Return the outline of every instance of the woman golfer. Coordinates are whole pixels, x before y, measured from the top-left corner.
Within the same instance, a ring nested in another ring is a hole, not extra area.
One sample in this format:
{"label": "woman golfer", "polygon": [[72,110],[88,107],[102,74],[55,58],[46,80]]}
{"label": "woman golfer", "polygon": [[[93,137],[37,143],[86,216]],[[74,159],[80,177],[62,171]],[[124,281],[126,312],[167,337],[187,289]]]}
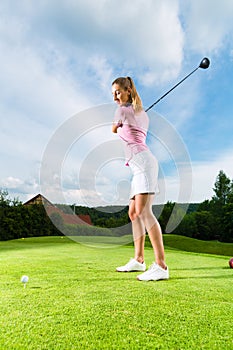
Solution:
{"label": "woman golfer", "polygon": [[[156,158],[154,157],[146,144],[146,139],[149,122],[149,118],[143,109],[141,100],[133,81],[130,77],[118,77],[112,84],[112,92],[114,100],[118,105],[113,122],[112,131],[118,134],[123,142],[126,158],[126,164],[131,168],[133,176],[132,178],[129,209],[129,216],[132,223],[135,255],[127,264],[116,269],[119,272],[126,272],[139,271],[144,273],[137,276],[137,279],[143,281],[169,279],[169,272],[165,262],[163,240],[160,226],[152,211],[152,207],[154,196],[158,191],[157,181],[158,175],[158,164]],[[146,272],[146,265],[144,261],[144,251],[145,235],[147,231],[154,251],[155,261]]]}

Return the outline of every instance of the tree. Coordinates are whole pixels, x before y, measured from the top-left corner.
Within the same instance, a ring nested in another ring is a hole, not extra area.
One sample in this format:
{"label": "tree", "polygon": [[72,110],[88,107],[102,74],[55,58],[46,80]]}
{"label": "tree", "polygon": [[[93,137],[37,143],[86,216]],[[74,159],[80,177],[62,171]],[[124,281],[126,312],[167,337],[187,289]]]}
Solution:
{"label": "tree", "polygon": [[225,173],[221,170],[218,175],[213,189],[215,193],[210,202],[211,212],[214,217],[215,225],[215,229],[218,233],[217,235],[220,241],[230,241],[232,234],[231,232],[232,228],[232,206],[227,204],[233,203],[233,182],[227,177]]}
{"label": "tree", "polygon": [[193,238],[197,236],[198,229],[197,227],[195,214],[197,214],[194,211],[193,213],[187,214],[184,217],[179,225],[175,230],[174,233],[176,234],[185,236]]}
{"label": "tree", "polygon": [[232,183],[231,181],[221,169],[218,175],[213,189],[215,193],[215,195],[211,198],[216,202],[217,202],[222,205],[225,205],[227,202],[229,196],[232,192]]}
{"label": "tree", "polygon": [[9,197],[9,194],[7,190],[5,189],[0,189],[0,207],[2,207],[17,206],[22,204],[22,202],[20,202],[18,198],[14,198],[12,201]]}
{"label": "tree", "polygon": [[233,204],[233,181],[232,179],[230,186],[230,191],[228,195],[227,202],[228,203],[229,203]]}
{"label": "tree", "polygon": [[206,211],[203,211],[194,213],[195,214],[195,218],[197,229],[197,234],[196,238],[198,238],[202,240],[210,240],[215,239],[217,234],[218,234],[218,231],[216,232],[215,218],[214,217],[212,214],[212,213]]}
{"label": "tree", "polygon": [[159,222],[161,227],[162,232],[165,233],[166,227],[172,212],[175,205],[175,203],[168,201],[165,205],[161,214],[159,218]]}
{"label": "tree", "polygon": [[8,197],[8,191],[6,190],[0,189],[0,207],[6,207],[10,206],[10,202],[11,202],[9,198]]}
{"label": "tree", "polygon": [[224,242],[232,243],[233,241],[233,203],[229,203],[224,206],[222,222],[222,234],[220,238],[221,241]]}
{"label": "tree", "polygon": [[197,209],[198,212],[205,211],[211,211],[211,201],[207,200],[203,201],[205,202],[200,203]]}

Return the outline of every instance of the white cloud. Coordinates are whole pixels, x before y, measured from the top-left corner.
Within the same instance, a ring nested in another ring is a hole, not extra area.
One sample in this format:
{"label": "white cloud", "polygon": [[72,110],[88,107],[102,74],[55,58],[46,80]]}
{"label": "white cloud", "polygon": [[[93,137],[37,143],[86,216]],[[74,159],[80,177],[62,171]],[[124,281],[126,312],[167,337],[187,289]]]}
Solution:
{"label": "white cloud", "polygon": [[[149,0],[130,0],[108,1],[76,0],[60,1],[59,5],[54,0],[31,3],[25,0],[13,6],[7,1],[2,1],[0,5],[1,16],[0,25],[0,82],[2,87],[0,109],[1,119],[0,138],[1,160],[1,183],[20,193],[32,193],[38,189],[38,168],[45,148],[57,127],[72,115],[91,106],[111,100],[111,82],[117,75],[132,75],[136,79],[142,91],[146,85],[148,94],[153,94],[148,87],[158,88],[177,78],[178,74],[189,65],[192,55],[216,53],[228,42],[232,41],[233,28],[232,15],[233,4],[231,0],[218,2],[207,1]],[[166,114],[176,127],[182,127],[188,119],[193,117],[196,106],[201,104],[199,80],[193,80],[177,91],[181,97],[179,104],[174,93],[167,101]],[[193,164],[194,182],[193,200],[201,200],[211,192],[213,179],[229,160],[229,155],[209,164],[199,162]],[[103,135],[95,130],[94,134],[88,131],[81,143],[82,153],[70,155],[70,172],[74,169],[73,165],[102,142]],[[176,140],[164,129],[159,129],[158,136],[163,140],[169,140],[169,149],[152,146],[160,161],[166,163],[168,158],[168,153],[176,150]],[[177,175],[165,174],[167,197],[176,200],[178,184]],[[99,172],[105,182],[99,179],[97,192],[109,198],[107,178],[111,176],[111,171]],[[63,181],[68,198],[74,200],[78,190],[72,187],[73,174]],[[97,198],[93,191],[84,193],[89,198]],[[151,127],[156,134],[158,125],[152,120]],[[213,174],[211,181],[207,179],[208,166]],[[109,141],[113,138],[104,134],[105,140]],[[112,115],[110,112],[107,120],[111,122]],[[187,55],[189,63],[182,61]],[[86,166],[86,171],[91,171],[91,167]],[[33,176],[35,180],[28,180]]]}
{"label": "white cloud", "polygon": [[0,189],[6,189],[9,193],[10,198],[18,198],[23,202],[31,198],[36,195],[39,191],[39,186],[36,182],[34,178],[26,179],[17,178],[13,177],[8,177],[0,180]]}
{"label": "white cloud", "polygon": [[[233,171],[232,167],[233,161],[233,150],[230,149],[220,156],[216,156],[215,160],[191,162],[191,174],[190,171],[190,167],[187,168],[183,167],[182,171],[183,175],[181,180],[178,173],[174,171],[163,175],[163,179],[160,180],[160,185],[162,192],[157,199],[157,203],[163,203],[167,201],[197,203],[202,202],[207,199],[211,199],[214,194],[213,189],[217,176],[222,169],[228,178],[233,179]],[[179,193],[182,186],[183,188],[183,193]],[[186,197],[189,192],[190,194],[189,198]],[[162,198],[160,200],[161,194]]]}
{"label": "white cloud", "polygon": [[109,83],[112,78],[113,74],[113,70],[112,67],[109,62],[107,62],[106,58],[101,56],[102,55],[93,55],[88,61],[87,59],[87,64],[90,68],[90,75],[91,73],[95,76],[92,78],[99,83],[100,88],[103,93],[107,95],[110,89],[110,87]]}
{"label": "white cloud", "polygon": [[220,170],[224,171],[228,178],[233,179],[233,170],[232,166],[233,162],[233,149],[228,150],[224,152],[226,153],[216,156],[216,160],[211,160],[208,162],[194,162],[192,166],[193,172],[193,185],[192,202],[201,201],[206,199],[210,199],[214,194],[213,190],[214,184],[218,175]]}
{"label": "white cloud", "polygon": [[[43,187],[47,189],[43,193],[49,200],[55,203],[59,203],[76,204],[89,206],[122,205],[127,205],[128,203],[130,184],[130,173],[128,168],[124,167],[123,161],[121,164],[112,163],[113,172],[109,171],[109,167],[100,169],[100,174],[96,174],[88,180],[86,184],[82,183],[81,189],[78,185],[76,174],[71,175],[67,174],[63,180],[62,197],[60,195],[61,187],[57,188],[57,183],[55,180],[53,186]],[[193,203],[202,202],[206,199],[210,199],[214,195],[213,188],[219,171],[223,170],[230,179],[233,179],[233,172],[232,168],[233,160],[233,150],[228,150],[225,154],[207,162],[193,162],[191,165],[191,174],[189,165],[187,169],[184,165],[179,172],[173,169],[172,171],[164,170],[160,175],[159,183],[160,193],[155,200],[156,204],[163,203],[170,201],[182,203]],[[8,189],[11,197],[19,197],[22,201],[26,201],[42,190],[39,185],[33,178],[25,179],[10,177],[0,180],[0,188],[4,188]]]}
{"label": "white cloud", "polygon": [[58,7],[54,1],[34,4],[26,18],[21,11],[23,23],[27,23],[27,37],[36,51],[45,58],[49,57],[52,61],[49,66],[54,68],[53,61],[63,47],[63,53],[68,59],[66,63],[81,76],[96,64],[96,56],[98,61],[97,73],[99,69],[99,63],[106,63],[106,67],[115,64],[114,74],[129,74],[137,72],[137,76],[146,84],[157,84],[178,74],[183,56],[183,33],[179,18],[178,0],[157,1],[147,0],[148,1],[135,0],[133,6],[131,0],[125,0],[121,2],[107,1],[100,1],[93,3],[93,1],[61,1]]}
{"label": "white cloud", "polygon": [[23,183],[23,181],[21,179],[10,177],[7,178],[2,180],[1,183],[1,187],[11,189],[15,189],[22,185]]}
{"label": "white cloud", "polygon": [[14,110],[18,110],[26,116],[38,120],[42,123],[49,125],[54,124],[62,120],[71,114],[77,112],[77,108],[82,109],[87,107],[89,103],[87,99],[77,93],[69,80],[69,77],[61,76],[55,72],[54,74],[49,73],[45,64],[35,53],[31,48],[25,48],[21,46],[16,48],[9,47],[7,43],[0,43],[0,51],[4,53],[4,58],[2,57],[0,61],[1,66],[0,77],[1,83],[4,88],[2,98],[6,106]]}
{"label": "white cloud", "polygon": [[232,19],[233,7],[233,2],[230,0],[215,1],[209,0],[203,1],[198,0],[194,1],[181,1],[181,7],[184,11],[186,39],[188,47],[197,52],[201,52],[203,54],[215,52],[222,48],[226,40],[232,41],[233,31],[233,23]]}

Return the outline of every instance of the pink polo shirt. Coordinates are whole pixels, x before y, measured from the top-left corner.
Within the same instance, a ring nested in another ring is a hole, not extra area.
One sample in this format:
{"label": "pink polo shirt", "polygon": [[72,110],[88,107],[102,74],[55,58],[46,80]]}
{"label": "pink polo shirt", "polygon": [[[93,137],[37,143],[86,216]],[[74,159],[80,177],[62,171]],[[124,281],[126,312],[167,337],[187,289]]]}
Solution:
{"label": "pink polo shirt", "polygon": [[115,114],[114,120],[114,124],[118,125],[117,132],[123,142],[125,153],[126,158],[127,162],[126,165],[128,165],[128,161],[133,157],[133,155],[148,149],[148,147],[146,144],[146,140],[147,132],[149,124],[149,119],[147,113],[143,110],[135,114],[132,104],[127,105],[123,105],[118,107]]}

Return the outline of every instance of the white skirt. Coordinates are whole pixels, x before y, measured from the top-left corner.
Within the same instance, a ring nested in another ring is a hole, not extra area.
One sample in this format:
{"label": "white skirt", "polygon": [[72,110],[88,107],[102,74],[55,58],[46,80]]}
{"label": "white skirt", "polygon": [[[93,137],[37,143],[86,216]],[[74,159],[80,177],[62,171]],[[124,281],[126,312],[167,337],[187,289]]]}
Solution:
{"label": "white skirt", "polygon": [[129,162],[129,165],[132,171],[133,175],[131,183],[130,199],[133,199],[137,194],[141,194],[146,193],[155,194],[159,193],[158,182],[158,161],[150,151],[151,150],[146,150],[133,155]]}

